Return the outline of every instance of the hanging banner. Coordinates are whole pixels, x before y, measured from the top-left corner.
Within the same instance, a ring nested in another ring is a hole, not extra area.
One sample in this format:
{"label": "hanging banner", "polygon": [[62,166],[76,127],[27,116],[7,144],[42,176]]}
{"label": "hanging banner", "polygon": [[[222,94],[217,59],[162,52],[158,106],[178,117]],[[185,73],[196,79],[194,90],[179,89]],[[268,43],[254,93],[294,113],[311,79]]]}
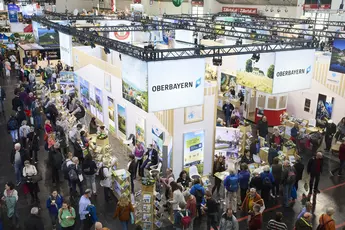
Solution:
{"label": "hanging banner", "polygon": [[184,147],[183,166],[184,168],[188,168],[191,166],[196,165],[198,169],[199,174],[203,175],[204,155],[204,132],[202,129],[201,131],[185,133],[184,136]]}
{"label": "hanging banner", "polygon": [[316,116],[316,120],[327,120],[332,119],[332,114],[334,102],[334,97],[329,97],[325,95],[321,94],[319,94],[317,103]]}
{"label": "hanging banner", "polygon": [[146,146],[145,141],[145,119],[138,115],[137,116],[135,127],[136,132],[135,130],[136,141],[138,144],[138,142],[142,144],[144,146]]}
{"label": "hanging banner", "polygon": [[345,60],[344,62],[345,57],[344,53],[345,47],[345,39],[335,39],[333,42],[332,54],[331,59],[330,66],[329,70],[331,71],[345,74]]}
{"label": "hanging banner", "polygon": [[91,114],[95,116],[95,117],[97,116],[96,109],[96,102],[95,87],[91,86],[89,88],[89,94],[90,98],[89,96],[90,102],[90,110]]}
{"label": "hanging banner", "polygon": [[126,140],[126,108],[119,104],[117,105],[118,121],[118,131],[119,129],[118,135],[121,139]]}
{"label": "hanging banner", "polygon": [[241,14],[256,15],[258,12],[257,8],[252,8],[236,7],[222,7],[222,12],[236,13]]}
{"label": "hanging banner", "polygon": [[19,6],[18,6],[15,4],[8,4],[8,16],[10,23],[17,23],[19,22],[18,17],[18,12],[20,11]]}
{"label": "hanging banner", "polygon": [[99,89],[95,87],[95,91],[96,111],[96,117],[102,122],[104,122],[103,115],[103,100],[102,91]]}
{"label": "hanging banner", "polygon": [[152,144],[156,147],[157,151],[162,152],[163,148],[164,138],[164,132],[154,125],[152,127]]}
{"label": "hanging banner", "polygon": [[329,71],[328,72],[326,82],[326,84],[337,86],[339,86],[341,81],[342,75],[343,74],[335,72]]}
{"label": "hanging banner", "polygon": [[273,94],[284,93],[299,90],[305,89],[309,89],[311,86],[313,74],[313,68],[315,60],[315,50],[311,49],[306,50],[277,52],[276,55],[274,70],[273,89]]}
{"label": "hanging banner", "polygon": [[107,96],[108,102],[108,109],[109,125],[109,131],[113,133],[116,133],[115,120],[115,107],[114,100],[112,98],[108,97]]}
{"label": "hanging banner", "polygon": [[65,64],[69,66],[73,66],[72,47],[72,36],[59,32],[59,37],[60,53],[61,61]]}
{"label": "hanging banner", "polygon": [[164,61],[148,62],[148,84],[149,112],[153,112],[199,105],[204,104],[204,89],[205,59],[190,59],[184,60]]}
{"label": "hanging banner", "polygon": [[83,104],[85,108],[89,111],[90,111],[89,90],[89,83],[85,80],[81,78],[80,79],[80,97]]}

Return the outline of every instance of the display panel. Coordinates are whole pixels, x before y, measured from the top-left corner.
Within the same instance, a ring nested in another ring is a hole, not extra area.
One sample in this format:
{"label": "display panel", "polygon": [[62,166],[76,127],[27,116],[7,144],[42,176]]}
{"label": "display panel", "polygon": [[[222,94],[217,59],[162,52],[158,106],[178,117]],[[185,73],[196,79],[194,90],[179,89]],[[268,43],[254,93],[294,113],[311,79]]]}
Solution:
{"label": "display panel", "polygon": [[143,61],[137,59],[126,55],[122,55],[122,95],[124,99],[128,101],[147,112],[148,110],[148,90],[147,69],[147,63]]}
{"label": "display panel", "polygon": [[307,89],[311,87],[315,58],[315,50],[312,49],[308,50],[289,51],[279,52],[276,53],[276,58],[274,71],[273,88],[273,94],[284,93],[298,90]]}
{"label": "display panel", "polygon": [[95,87],[95,91],[96,107],[96,115],[98,119],[102,122],[104,122],[103,115],[103,100],[102,91],[100,89],[96,88]]}
{"label": "display panel", "polygon": [[184,119],[184,123],[186,124],[203,121],[204,117],[204,106],[202,105],[198,105],[200,106],[196,106],[186,107],[184,113],[185,117]]}
{"label": "display panel", "polygon": [[136,142],[138,143],[138,142],[145,146],[145,119],[141,117],[138,115],[136,120],[135,129]]}
{"label": "display panel", "polygon": [[72,36],[59,32],[59,37],[60,53],[61,61],[69,66],[73,66],[72,49]]}
{"label": "display panel", "polygon": [[185,133],[184,136],[184,151],[183,164],[184,168],[188,168],[191,166],[196,165],[198,169],[199,174],[203,174],[204,154],[204,130],[200,130],[200,131]]}
{"label": "display panel", "polygon": [[236,87],[237,83],[236,82],[236,77],[232,75],[224,73],[221,73],[220,86],[220,91],[223,92],[227,92],[229,91],[231,87]]}
{"label": "display panel", "polygon": [[75,72],[65,71],[60,71],[59,76],[59,82],[61,85],[65,85],[74,84],[74,78],[75,80],[74,73]]}
{"label": "display panel", "polygon": [[108,109],[109,125],[109,131],[113,133],[117,132],[116,131],[115,122],[115,107],[114,100],[112,98],[108,97],[107,96],[108,102]]}
{"label": "display panel", "polygon": [[273,81],[275,65],[275,53],[263,53],[259,54],[252,54],[238,55],[237,60],[237,69],[236,82],[237,84],[251,88],[255,88],[259,91],[267,93],[272,93],[273,89]]}
{"label": "display panel", "polygon": [[336,39],[333,41],[333,45],[332,52],[331,61],[329,70],[332,71],[341,73],[345,73],[345,57],[344,53],[345,49],[345,39]]}
{"label": "display panel", "polygon": [[56,30],[52,29],[45,28],[41,27],[39,27],[38,30],[38,39],[37,43],[41,45],[41,46],[58,45],[59,43],[59,34]]}
{"label": "display panel", "polygon": [[126,139],[126,108],[119,104],[117,105],[118,119],[118,128],[119,132],[118,134],[122,139]]}
{"label": "display panel", "polygon": [[152,127],[152,144],[156,146],[156,149],[160,152],[162,152],[163,148],[164,138],[164,132],[154,125]]}
{"label": "display panel", "polygon": [[204,86],[205,64],[205,60],[200,58],[201,59],[192,59],[182,60],[166,61],[148,62],[148,80],[149,112],[153,112],[186,107],[200,105],[202,105],[204,101]]}
{"label": "display panel", "polygon": [[332,114],[334,101],[334,97],[329,97],[325,95],[321,94],[319,94],[317,103],[316,116],[316,120],[321,119],[319,120],[323,120],[327,119],[328,120],[332,118]]}
{"label": "display panel", "polygon": [[89,88],[89,92],[90,98],[89,96],[90,104],[90,108],[91,114],[94,114],[92,115],[97,116],[96,107],[96,102],[95,87],[91,86]]}
{"label": "display panel", "polygon": [[81,100],[85,108],[89,111],[90,111],[90,104],[89,97],[90,99],[89,88],[89,83],[85,80],[81,78],[80,79],[80,88]]}

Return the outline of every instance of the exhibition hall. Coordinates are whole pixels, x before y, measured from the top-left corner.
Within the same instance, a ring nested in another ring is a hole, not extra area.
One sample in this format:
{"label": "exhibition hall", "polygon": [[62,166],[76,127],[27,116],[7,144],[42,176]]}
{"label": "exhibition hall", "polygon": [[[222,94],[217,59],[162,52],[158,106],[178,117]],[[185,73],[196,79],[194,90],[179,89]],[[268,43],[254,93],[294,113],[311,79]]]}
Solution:
{"label": "exhibition hall", "polygon": [[0,183],[4,190],[0,205],[0,230],[73,230],[129,230],[196,230],[264,230],[345,229],[345,131],[345,13],[342,0],[237,0],[154,0],[57,1],[52,0],[11,2],[0,0],[0,108],[1,144],[2,154]]}

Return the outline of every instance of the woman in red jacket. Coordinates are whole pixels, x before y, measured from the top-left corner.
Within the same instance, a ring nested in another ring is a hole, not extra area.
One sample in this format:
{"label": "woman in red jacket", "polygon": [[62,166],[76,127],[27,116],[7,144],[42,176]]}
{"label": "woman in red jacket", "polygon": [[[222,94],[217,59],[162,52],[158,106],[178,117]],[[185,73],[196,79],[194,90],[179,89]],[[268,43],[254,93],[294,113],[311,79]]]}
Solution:
{"label": "woman in red jacket", "polygon": [[257,204],[256,203],[253,207],[253,211],[248,217],[248,229],[251,230],[261,230],[262,228],[262,215],[260,211],[261,206]]}
{"label": "woman in red jacket", "polygon": [[240,121],[238,117],[236,115],[232,115],[230,121],[230,127],[236,128],[240,125]]}

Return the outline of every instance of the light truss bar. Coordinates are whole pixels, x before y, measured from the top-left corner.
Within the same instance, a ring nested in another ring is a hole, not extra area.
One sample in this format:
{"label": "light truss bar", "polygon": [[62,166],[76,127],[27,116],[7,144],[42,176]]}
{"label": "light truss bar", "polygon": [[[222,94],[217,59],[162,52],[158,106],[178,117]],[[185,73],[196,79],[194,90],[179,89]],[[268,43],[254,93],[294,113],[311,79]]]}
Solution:
{"label": "light truss bar", "polygon": [[37,16],[33,16],[32,20],[51,28],[76,37],[102,46],[139,59],[145,61],[158,61],[171,60],[195,58],[216,57],[255,53],[262,53],[304,49],[314,49],[316,44],[313,42],[308,40],[288,42],[276,42],[257,44],[243,45],[221,46],[206,47],[202,45],[197,45],[196,47],[177,49],[155,50],[151,48],[141,48],[133,45],[103,37],[92,31],[86,31],[73,27],[61,25],[50,21],[43,17]]}

